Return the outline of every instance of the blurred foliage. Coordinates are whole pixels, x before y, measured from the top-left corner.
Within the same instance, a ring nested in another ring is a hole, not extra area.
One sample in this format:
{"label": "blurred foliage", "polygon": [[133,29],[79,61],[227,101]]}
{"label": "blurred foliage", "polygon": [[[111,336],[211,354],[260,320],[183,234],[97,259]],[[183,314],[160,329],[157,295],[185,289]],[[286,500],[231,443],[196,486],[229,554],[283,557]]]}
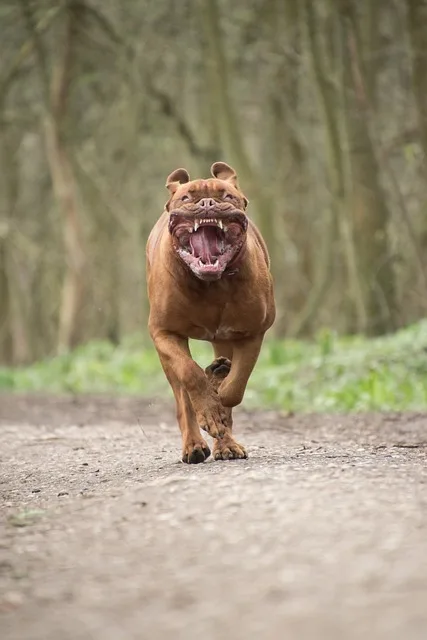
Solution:
{"label": "blurred foliage", "polygon": [[[427,317],[427,28],[427,3],[420,0],[282,0],[234,0],[191,0],[150,2],[99,0],[1,0],[0,5],[0,364],[26,365],[98,339],[119,343],[146,326],[148,314],[144,254],[147,237],[166,202],[165,176],[181,165],[194,177],[208,176],[212,161],[224,160],[234,167],[249,202],[248,215],[257,223],[268,245],[275,282],[278,313],[273,331],[276,338],[313,338],[322,326],[347,334],[383,335]],[[72,369],[66,376],[73,389],[81,380],[74,369],[76,354],[54,366]]]}
{"label": "blurred foliage", "polygon": [[[372,339],[359,337],[343,338],[328,330],[322,330],[313,341],[279,340],[267,339],[247,389],[244,405],[254,407],[270,406],[292,411],[420,410],[427,408],[427,319],[393,335]],[[151,343],[143,335],[125,339],[118,347],[106,342],[92,342],[70,353],[20,369],[0,368],[0,390],[83,393],[123,393],[173,397]],[[212,359],[210,344],[192,342],[192,353],[201,366],[206,366]]]}

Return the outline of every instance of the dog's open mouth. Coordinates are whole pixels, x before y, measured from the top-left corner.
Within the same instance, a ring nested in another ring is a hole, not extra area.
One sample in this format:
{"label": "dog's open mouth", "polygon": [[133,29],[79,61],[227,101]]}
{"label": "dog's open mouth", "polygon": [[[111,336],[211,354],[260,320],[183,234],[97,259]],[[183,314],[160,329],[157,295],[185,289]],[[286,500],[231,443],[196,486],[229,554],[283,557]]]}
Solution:
{"label": "dog's open mouth", "polygon": [[247,218],[245,214],[237,210],[235,212],[215,217],[205,217],[184,215],[179,212],[170,214],[169,229],[174,239],[174,246],[181,258],[198,278],[205,280],[216,280],[220,278],[231,262],[235,259],[242,248],[246,234],[247,224]]}

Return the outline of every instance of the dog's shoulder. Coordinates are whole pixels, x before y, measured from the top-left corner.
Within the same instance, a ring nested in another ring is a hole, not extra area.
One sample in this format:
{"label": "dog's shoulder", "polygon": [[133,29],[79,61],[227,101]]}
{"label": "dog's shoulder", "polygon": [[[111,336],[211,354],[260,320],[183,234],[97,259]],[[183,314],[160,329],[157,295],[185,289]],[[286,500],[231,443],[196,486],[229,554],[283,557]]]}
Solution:
{"label": "dog's shoulder", "polygon": [[164,211],[153,227],[149,235],[146,246],[146,255],[149,266],[153,263],[154,256],[156,255],[156,251],[166,229],[167,231],[168,219],[169,215],[167,211]]}

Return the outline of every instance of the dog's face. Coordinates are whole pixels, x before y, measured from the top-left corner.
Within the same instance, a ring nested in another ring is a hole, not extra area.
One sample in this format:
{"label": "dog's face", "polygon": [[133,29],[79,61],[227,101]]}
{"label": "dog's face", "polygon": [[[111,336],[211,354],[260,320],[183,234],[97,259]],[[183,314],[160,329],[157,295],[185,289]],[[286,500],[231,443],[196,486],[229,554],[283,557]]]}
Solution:
{"label": "dog's face", "polygon": [[235,261],[242,250],[246,239],[248,220],[244,212],[248,202],[239,188],[235,171],[225,163],[217,162],[211,166],[212,179],[191,181],[188,172],[184,169],[177,169],[168,177],[166,186],[172,195],[166,205],[169,216],[169,231],[172,237],[173,247],[181,259],[199,279],[210,281],[220,279],[227,267]]}

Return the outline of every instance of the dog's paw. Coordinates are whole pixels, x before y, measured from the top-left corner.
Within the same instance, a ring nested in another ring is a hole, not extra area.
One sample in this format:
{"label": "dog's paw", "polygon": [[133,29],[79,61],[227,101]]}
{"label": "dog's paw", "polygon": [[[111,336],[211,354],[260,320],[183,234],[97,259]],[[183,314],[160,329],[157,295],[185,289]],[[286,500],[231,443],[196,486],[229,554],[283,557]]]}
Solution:
{"label": "dog's paw", "polygon": [[222,439],[215,441],[213,449],[213,456],[215,460],[224,460],[245,459],[248,457],[245,448],[236,441],[234,439],[232,436],[227,436]]}
{"label": "dog's paw", "polygon": [[228,415],[226,410],[221,403],[219,396],[213,392],[203,399],[202,406],[199,408],[195,408],[196,418],[199,427],[208,433],[213,438],[221,438],[225,435],[228,424]]}
{"label": "dog's paw", "polygon": [[183,449],[182,460],[184,463],[191,464],[198,464],[203,462],[210,456],[211,452],[206,442],[202,439],[196,442],[193,441],[184,443]]}
{"label": "dog's paw", "polygon": [[222,381],[227,376],[230,371],[231,365],[231,361],[224,357],[219,357],[212,362],[205,370],[207,376],[213,386],[217,390]]}
{"label": "dog's paw", "polygon": [[220,376],[218,377],[225,378],[228,374],[231,367],[231,361],[224,357],[217,357],[207,368],[206,366],[205,372],[208,376],[211,375]]}

